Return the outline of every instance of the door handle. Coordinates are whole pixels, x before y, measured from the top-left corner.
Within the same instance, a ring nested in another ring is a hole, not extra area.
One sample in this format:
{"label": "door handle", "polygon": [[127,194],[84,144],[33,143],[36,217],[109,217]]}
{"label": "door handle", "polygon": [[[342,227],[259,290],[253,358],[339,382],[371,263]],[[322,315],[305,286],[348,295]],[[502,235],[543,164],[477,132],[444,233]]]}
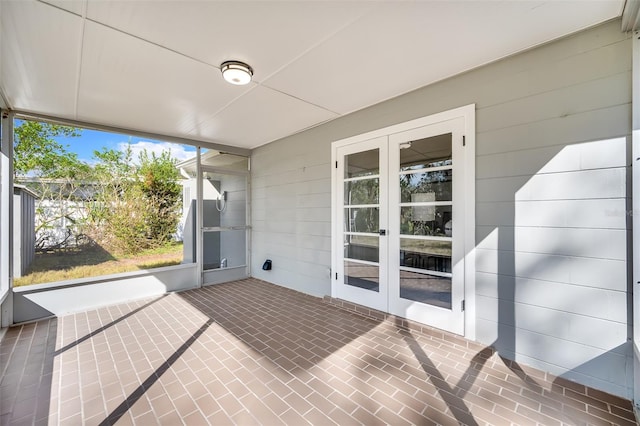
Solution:
{"label": "door handle", "polygon": [[382,229],[379,230],[379,235],[383,236],[386,235],[386,230]]}

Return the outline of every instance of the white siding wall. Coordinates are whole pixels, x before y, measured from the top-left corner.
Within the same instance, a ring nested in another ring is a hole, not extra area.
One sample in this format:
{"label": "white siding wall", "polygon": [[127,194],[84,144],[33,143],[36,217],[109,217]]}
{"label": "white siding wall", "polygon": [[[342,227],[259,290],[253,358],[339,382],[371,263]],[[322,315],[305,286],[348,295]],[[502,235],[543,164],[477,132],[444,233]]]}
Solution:
{"label": "white siding wall", "polygon": [[[476,187],[477,295],[477,339],[497,348],[504,356],[625,397],[631,397],[631,374],[628,242],[629,152],[631,85],[631,40],[620,32],[617,20],[410,93],[255,150],[252,156],[253,276],[316,295],[330,294],[330,145],[332,141],[472,103],[477,105]],[[273,259],[273,270],[265,272],[259,268],[265,258]]]}

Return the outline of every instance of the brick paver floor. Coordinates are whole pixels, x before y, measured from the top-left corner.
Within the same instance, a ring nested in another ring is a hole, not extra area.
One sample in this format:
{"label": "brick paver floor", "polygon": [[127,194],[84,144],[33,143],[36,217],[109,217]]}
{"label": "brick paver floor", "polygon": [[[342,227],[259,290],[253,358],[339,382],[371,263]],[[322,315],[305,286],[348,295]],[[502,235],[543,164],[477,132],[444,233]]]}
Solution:
{"label": "brick paver floor", "polygon": [[11,328],[0,344],[0,424],[126,425],[283,424],[295,425],[458,424],[635,424],[630,402],[500,358],[491,349],[433,329],[408,326],[407,321],[367,317],[313,297],[254,279],[249,279],[80,313]]}

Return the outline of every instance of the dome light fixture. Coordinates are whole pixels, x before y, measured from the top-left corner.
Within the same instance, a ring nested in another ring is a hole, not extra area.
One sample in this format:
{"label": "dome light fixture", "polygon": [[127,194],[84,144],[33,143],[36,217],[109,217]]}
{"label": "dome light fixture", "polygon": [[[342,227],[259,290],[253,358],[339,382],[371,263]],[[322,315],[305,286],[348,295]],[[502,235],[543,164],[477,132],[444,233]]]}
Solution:
{"label": "dome light fixture", "polygon": [[242,62],[236,61],[226,61],[221,64],[220,68],[224,79],[228,82],[235,85],[244,85],[248,84],[251,80],[253,75],[253,69],[248,65]]}

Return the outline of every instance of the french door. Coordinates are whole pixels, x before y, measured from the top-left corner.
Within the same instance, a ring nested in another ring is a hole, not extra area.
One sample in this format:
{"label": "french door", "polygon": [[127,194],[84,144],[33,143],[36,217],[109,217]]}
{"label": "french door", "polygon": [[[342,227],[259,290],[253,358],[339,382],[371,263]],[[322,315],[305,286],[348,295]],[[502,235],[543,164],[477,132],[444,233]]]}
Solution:
{"label": "french door", "polygon": [[334,249],[336,271],[334,296],[459,334],[464,334],[464,304],[465,276],[464,259],[465,209],[463,118],[457,118],[341,145],[335,147],[336,168]]}
{"label": "french door", "polygon": [[388,137],[381,137],[338,148],[338,158],[336,166],[341,176],[337,189],[338,209],[336,213],[338,220],[338,227],[341,231],[337,249],[341,257],[336,278],[342,279],[337,296],[378,310],[388,311],[388,290],[387,267],[388,240],[385,227],[388,221],[387,204],[388,193],[387,188],[388,183],[387,176]]}

